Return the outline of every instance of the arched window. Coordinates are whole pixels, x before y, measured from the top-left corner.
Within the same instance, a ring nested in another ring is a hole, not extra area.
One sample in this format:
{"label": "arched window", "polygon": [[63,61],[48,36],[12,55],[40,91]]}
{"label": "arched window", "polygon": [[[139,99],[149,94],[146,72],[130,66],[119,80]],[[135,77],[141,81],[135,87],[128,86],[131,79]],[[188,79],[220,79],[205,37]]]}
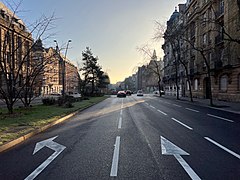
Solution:
{"label": "arched window", "polygon": [[219,88],[220,91],[227,91],[228,80],[228,76],[226,75],[224,75],[220,77],[220,81]]}

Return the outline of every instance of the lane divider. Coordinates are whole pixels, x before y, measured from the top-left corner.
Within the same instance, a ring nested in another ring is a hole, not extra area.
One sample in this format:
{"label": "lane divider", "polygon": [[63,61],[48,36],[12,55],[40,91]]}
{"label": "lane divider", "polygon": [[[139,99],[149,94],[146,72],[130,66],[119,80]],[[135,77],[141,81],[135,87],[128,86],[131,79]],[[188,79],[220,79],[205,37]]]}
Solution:
{"label": "lane divider", "polygon": [[206,114],[209,116],[223,120],[230,122],[234,123],[233,122],[235,121],[225,118],[214,115],[210,114]]}
{"label": "lane divider", "polygon": [[193,112],[197,112],[198,113],[200,111],[189,108],[184,108],[186,109]]}
{"label": "lane divider", "polygon": [[204,137],[204,138],[215,145],[229,153],[239,159],[240,159],[240,155],[234,152],[223,146],[215,141],[208,137]]}
{"label": "lane divider", "polygon": [[120,136],[117,136],[116,139],[114,146],[114,152],[112,162],[111,170],[110,175],[111,177],[115,177],[117,176],[118,168],[119,157],[120,145]]}
{"label": "lane divider", "polygon": [[193,130],[194,129],[189,126],[174,118],[171,118],[171,119],[185,127],[189,129],[189,130]]}

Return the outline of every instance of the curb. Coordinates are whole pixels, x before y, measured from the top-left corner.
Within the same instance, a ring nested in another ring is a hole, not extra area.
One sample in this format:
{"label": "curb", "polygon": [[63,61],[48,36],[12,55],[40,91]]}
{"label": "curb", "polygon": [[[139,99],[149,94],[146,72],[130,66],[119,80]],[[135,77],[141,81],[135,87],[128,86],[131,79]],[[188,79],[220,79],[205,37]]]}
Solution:
{"label": "curb", "polygon": [[[52,127],[57,124],[61,123],[67,120],[75,115],[80,112],[88,108],[97,104],[98,103],[94,103],[89,106],[85,107],[74,112],[61,118],[50,123],[44,126],[32,131],[31,132],[20,137],[1,146],[0,147],[0,153],[1,153],[11,148],[32,137]],[[98,102],[99,103],[102,101]]]}

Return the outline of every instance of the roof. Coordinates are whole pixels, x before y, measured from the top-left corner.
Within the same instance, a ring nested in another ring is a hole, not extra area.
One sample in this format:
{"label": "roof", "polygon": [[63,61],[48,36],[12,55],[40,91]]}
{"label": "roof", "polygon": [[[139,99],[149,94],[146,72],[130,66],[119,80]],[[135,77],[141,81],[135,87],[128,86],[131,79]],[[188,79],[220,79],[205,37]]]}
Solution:
{"label": "roof", "polygon": [[8,15],[10,17],[14,17],[17,21],[18,23],[24,26],[25,26],[25,25],[21,19],[17,17],[17,15],[11,10],[1,2],[0,3],[0,10],[4,12],[4,14]]}

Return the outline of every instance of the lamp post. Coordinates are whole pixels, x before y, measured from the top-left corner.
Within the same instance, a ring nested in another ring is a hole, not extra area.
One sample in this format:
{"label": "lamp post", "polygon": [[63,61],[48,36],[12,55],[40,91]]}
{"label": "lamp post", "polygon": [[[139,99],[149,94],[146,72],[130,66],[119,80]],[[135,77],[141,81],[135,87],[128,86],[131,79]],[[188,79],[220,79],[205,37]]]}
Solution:
{"label": "lamp post", "polygon": [[65,76],[66,75],[65,68],[65,61],[67,57],[67,52],[69,45],[70,42],[73,42],[69,39],[67,43],[66,49],[65,52],[65,58],[64,56],[65,60],[63,62],[63,73],[64,71],[63,77],[64,77],[63,79],[63,92],[65,92],[65,83],[66,85],[65,81],[68,79],[65,79],[64,75]]}
{"label": "lamp post", "polygon": [[59,48],[57,41],[58,40],[54,40],[54,41],[56,44],[56,50],[58,55],[59,55],[61,66],[62,70],[61,68],[62,78],[62,96],[66,95],[65,94],[65,62],[67,54],[68,47],[70,42],[72,41],[70,40],[68,40],[67,45],[65,52],[64,60],[63,57],[62,59]]}

